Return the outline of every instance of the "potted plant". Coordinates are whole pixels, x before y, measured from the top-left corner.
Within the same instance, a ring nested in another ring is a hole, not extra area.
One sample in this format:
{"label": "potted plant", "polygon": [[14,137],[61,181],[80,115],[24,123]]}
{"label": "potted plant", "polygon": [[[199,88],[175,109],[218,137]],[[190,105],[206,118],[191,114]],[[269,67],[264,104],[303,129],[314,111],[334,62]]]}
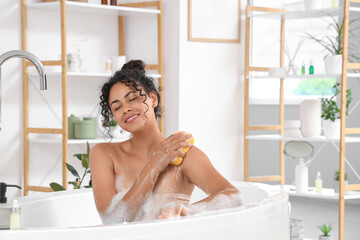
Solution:
{"label": "potted plant", "polygon": [[[325,56],[324,60],[326,72],[329,74],[340,74],[342,71],[342,65],[343,43],[343,32],[344,22],[342,19],[329,15],[331,18],[331,22],[329,22],[327,28],[332,32],[325,34],[323,33],[319,36],[314,36],[310,34],[307,34],[307,37],[312,40],[321,45],[328,54]],[[360,27],[355,28],[349,29],[348,53],[348,57],[350,61],[355,62],[359,62],[360,58],[355,54],[357,47],[358,43],[356,42],[358,41],[353,32]],[[350,21],[349,26],[356,21],[360,19],[358,18]],[[350,41],[351,38],[355,41]]]}
{"label": "potted plant", "polygon": [[[321,106],[322,112],[321,117],[323,120],[322,125],[323,123],[323,131],[326,138],[340,138],[340,109],[339,109],[335,100],[336,96],[340,93],[339,87],[341,83],[335,83],[333,87],[333,90],[334,94],[329,98],[321,98]],[[346,117],[348,114],[348,108],[352,100],[352,93],[350,89],[349,88],[346,92]]]}
{"label": "potted plant", "polygon": [[317,227],[322,231],[323,235],[321,235],[319,236],[319,240],[333,240],[333,237],[330,235],[328,234],[331,232],[332,228],[331,222],[329,225],[323,224]]}
{"label": "potted plant", "polygon": [[[335,175],[334,179],[335,181],[334,188],[335,192],[339,192],[339,170],[337,170],[335,171]],[[346,186],[348,183],[348,175],[345,171],[345,178],[344,176],[345,184]]]}
{"label": "potted plant", "polygon": [[[87,153],[85,154],[75,154],[74,157],[81,161],[84,171],[82,176],[81,178],[77,170],[71,165],[67,163],[65,163],[67,168],[76,179],[75,181],[69,181],[68,183],[73,185],[74,189],[80,189],[82,186],[84,178],[89,174],[90,174],[90,180],[89,185],[83,186],[86,188],[90,188],[92,187],[91,180],[91,173],[89,163],[89,159],[90,147],[88,141],[87,144]],[[50,183],[50,187],[55,191],[61,191],[66,190],[63,186],[55,182],[51,182],[53,183]]]}

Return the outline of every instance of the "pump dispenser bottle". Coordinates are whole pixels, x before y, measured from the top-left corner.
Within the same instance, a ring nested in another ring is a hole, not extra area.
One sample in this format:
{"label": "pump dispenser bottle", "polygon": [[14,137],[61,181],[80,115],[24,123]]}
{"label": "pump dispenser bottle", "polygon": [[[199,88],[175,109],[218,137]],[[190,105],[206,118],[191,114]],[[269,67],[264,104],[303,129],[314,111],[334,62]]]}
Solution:
{"label": "pump dispenser bottle", "polygon": [[16,199],[15,201],[14,199],[12,209],[10,217],[10,229],[19,229],[20,227],[20,208]]}
{"label": "pump dispenser bottle", "polygon": [[296,190],[297,193],[307,193],[308,189],[308,169],[303,160],[302,158],[299,163],[296,167],[295,172]]}
{"label": "pump dispenser bottle", "polygon": [[322,191],[322,181],[320,172],[317,172],[317,176],[315,181],[315,185],[316,191],[317,193],[321,193]]}

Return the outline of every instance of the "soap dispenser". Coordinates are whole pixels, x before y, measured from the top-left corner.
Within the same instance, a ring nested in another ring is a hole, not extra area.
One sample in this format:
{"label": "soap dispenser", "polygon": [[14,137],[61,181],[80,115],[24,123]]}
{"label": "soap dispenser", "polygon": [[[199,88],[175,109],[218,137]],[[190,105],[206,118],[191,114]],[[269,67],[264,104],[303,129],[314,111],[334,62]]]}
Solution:
{"label": "soap dispenser", "polygon": [[20,189],[21,189],[21,187],[17,185],[9,185],[3,182],[0,182],[0,204],[3,203],[7,203],[7,199],[6,194],[7,187],[16,187]]}
{"label": "soap dispenser", "polygon": [[305,164],[303,159],[301,159],[299,163],[296,167],[295,172],[296,190],[297,193],[307,193],[308,189],[308,169],[306,165]]}

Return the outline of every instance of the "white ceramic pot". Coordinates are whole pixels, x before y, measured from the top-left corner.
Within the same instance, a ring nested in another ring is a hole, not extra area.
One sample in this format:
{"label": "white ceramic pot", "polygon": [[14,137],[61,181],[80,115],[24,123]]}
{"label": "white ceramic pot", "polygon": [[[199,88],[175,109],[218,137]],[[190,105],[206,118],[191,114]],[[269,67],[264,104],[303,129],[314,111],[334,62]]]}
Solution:
{"label": "white ceramic pot", "polygon": [[81,59],[77,57],[73,57],[71,60],[71,63],[69,65],[69,71],[72,72],[79,72],[80,70],[81,63]]}
{"label": "white ceramic pot", "polygon": [[308,10],[316,9],[320,9],[323,8],[323,0],[304,0],[305,9]]}
{"label": "white ceramic pot", "polygon": [[342,72],[342,55],[328,55],[324,60],[325,67],[326,71],[326,73],[331,74],[341,74]]}
{"label": "white ceramic pot", "polygon": [[334,239],[333,236],[329,235],[331,236],[327,236],[321,235],[320,237],[319,235],[319,240],[333,240]]}
{"label": "white ceramic pot", "polygon": [[[334,190],[337,194],[339,191],[339,181],[335,181],[334,186]],[[345,185],[348,185],[348,180],[346,180],[345,183]]]}
{"label": "white ceramic pot", "polygon": [[301,132],[301,134],[305,137],[316,137],[321,135],[321,104],[319,100],[305,100],[301,102],[300,107]]}
{"label": "white ceramic pot", "polygon": [[334,122],[330,120],[324,120],[323,118],[322,122],[323,126],[323,131],[326,138],[333,139],[339,139],[340,137],[340,132],[341,128],[340,121],[341,123],[340,119],[335,119],[335,122]]}

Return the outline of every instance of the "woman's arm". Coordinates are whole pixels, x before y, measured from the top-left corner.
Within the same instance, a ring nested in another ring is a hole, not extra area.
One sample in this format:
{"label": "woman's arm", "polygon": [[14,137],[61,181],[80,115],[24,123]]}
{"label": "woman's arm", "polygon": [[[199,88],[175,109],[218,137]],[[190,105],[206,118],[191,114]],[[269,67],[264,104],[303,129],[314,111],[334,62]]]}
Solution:
{"label": "woman's arm", "polygon": [[229,208],[241,206],[243,205],[243,200],[239,191],[231,184],[215,169],[206,155],[199,149],[194,146],[192,146],[184,159],[183,173],[186,180],[194,184],[204,191],[208,196],[208,197],[191,205],[188,210],[188,214],[193,214],[198,212],[221,209],[222,208]]}
{"label": "woman's arm", "polygon": [[142,170],[127,193],[117,193],[115,187],[115,176],[114,167],[111,159],[109,159],[108,146],[105,144],[98,144],[90,151],[90,163],[92,174],[93,191],[96,205],[104,223],[131,221],[136,220],[143,204],[146,200],[154,187],[158,177],[162,171],[166,168],[170,161],[179,156],[184,157],[184,153],[179,149],[191,146],[186,140],[192,136],[183,134],[185,133],[171,134],[171,136],[161,142],[152,157]]}

